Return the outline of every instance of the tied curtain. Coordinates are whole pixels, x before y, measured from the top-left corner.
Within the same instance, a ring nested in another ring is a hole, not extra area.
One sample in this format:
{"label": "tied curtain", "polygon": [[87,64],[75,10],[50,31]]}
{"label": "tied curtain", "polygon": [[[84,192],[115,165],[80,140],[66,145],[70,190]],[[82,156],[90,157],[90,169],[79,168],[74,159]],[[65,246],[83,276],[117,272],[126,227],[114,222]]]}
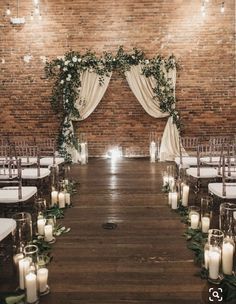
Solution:
{"label": "tied curtain", "polygon": [[[78,98],[75,106],[78,110],[80,114],[79,121],[86,119],[95,109],[101,100],[108,87],[111,76],[111,73],[109,76],[105,76],[102,85],[99,81],[99,75],[94,72],[88,71],[90,70],[86,70],[81,73],[81,86]],[[68,147],[66,151],[69,151],[72,156],[72,162],[76,163],[81,160],[81,155],[76,149],[72,147]],[[69,132],[71,132],[74,136],[74,130],[72,120],[76,120],[73,117],[70,122]]]}
{"label": "tied curtain", "polygon": [[[148,78],[142,74],[142,65],[135,65],[137,66],[132,66],[130,70],[125,72],[126,79],[132,91],[146,112],[150,115],[155,118],[161,118],[169,116],[169,113],[164,113],[160,111],[159,103],[154,98],[154,94],[153,90],[156,86],[156,80],[152,77]],[[172,117],[169,117],[165,128],[163,134],[161,142],[160,151],[160,161],[170,160],[174,160],[175,156],[179,155],[179,133],[176,126],[173,122]],[[175,68],[167,73],[163,65],[163,71],[165,74],[165,76],[169,78],[174,89],[174,93],[175,95],[176,73]]]}

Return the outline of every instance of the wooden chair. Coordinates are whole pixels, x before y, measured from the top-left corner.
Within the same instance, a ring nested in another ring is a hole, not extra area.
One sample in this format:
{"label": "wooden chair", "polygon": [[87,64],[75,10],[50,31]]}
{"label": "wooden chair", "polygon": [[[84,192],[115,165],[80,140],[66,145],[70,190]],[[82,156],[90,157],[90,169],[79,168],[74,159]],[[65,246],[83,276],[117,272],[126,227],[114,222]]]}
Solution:
{"label": "wooden chair", "polygon": [[182,168],[185,169],[197,165],[197,147],[199,143],[199,138],[197,137],[179,137],[179,152],[180,156],[175,158],[175,162],[177,166]]}

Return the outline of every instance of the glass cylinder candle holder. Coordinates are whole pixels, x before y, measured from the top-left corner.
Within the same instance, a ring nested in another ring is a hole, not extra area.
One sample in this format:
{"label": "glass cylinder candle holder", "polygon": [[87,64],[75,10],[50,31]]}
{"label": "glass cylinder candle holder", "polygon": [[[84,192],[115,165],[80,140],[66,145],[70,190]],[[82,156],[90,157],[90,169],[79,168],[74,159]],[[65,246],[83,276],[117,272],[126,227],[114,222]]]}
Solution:
{"label": "glass cylinder candle holder", "polygon": [[209,254],[210,246],[208,242],[207,242],[204,247],[204,262],[203,267],[206,269],[210,268],[209,267]]}
{"label": "glass cylinder candle holder", "polygon": [[208,233],[209,229],[210,229],[210,225],[212,217],[212,202],[213,202],[211,197],[205,197],[201,198],[201,228],[203,233]]}
{"label": "glass cylinder candle holder", "polygon": [[223,232],[225,236],[229,236],[236,237],[236,205],[235,203],[231,203],[225,202],[227,203],[222,203],[220,206],[220,211],[219,224],[220,228]]}
{"label": "glass cylinder candle holder", "polygon": [[14,252],[16,253],[23,252],[23,248],[32,240],[32,222],[31,215],[28,213],[24,212],[20,212],[13,215],[12,217],[16,222],[16,227],[15,229],[12,233],[13,237],[13,244]]}
{"label": "glass cylinder candle holder", "polygon": [[200,208],[196,206],[189,206],[188,210],[189,212],[189,216],[190,228],[195,230],[199,228],[200,216]]}
{"label": "glass cylinder candle holder", "polygon": [[32,268],[30,269],[34,269],[36,272],[36,270],[38,266],[38,247],[35,245],[28,245],[26,246],[25,246],[24,250],[24,254],[26,258],[29,258],[31,262],[30,261],[30,265]]}
{"label": "glass cylinder candle holder", "polygon": [[35,271],[33,271],[32,269],[26,274],[25,278],[26,296],[26,303],[29,304],[35,304],[39,303],[38,294],[37,281],[37,277]]}
{"label": "glass cylinder candle holder", "polygon": [[49,243],[54,243],[56,240],[54,236],[53,237],[54,229],[56,224],[56,220],[55,216],[51,215],[48,215],[46,218],[46,223],[44,229],[44,240]]}
{"label": "glass cylinder candle holder", "polygon": [[217,246],[210,246],[208,256],[209,260],[208,261],[208,266],[209,272],[208,279],[211,283],[215,284],[219,284],[221,281],[220,271],[221,259],[221,248]]}
{"label": "glass cylinder candle holder", "polygon": [[222,271],[224,275],[232,275],[234,271],[234,262],[235,244],[233,238],[226,236],[228,237],[224,238],[222,248]]}

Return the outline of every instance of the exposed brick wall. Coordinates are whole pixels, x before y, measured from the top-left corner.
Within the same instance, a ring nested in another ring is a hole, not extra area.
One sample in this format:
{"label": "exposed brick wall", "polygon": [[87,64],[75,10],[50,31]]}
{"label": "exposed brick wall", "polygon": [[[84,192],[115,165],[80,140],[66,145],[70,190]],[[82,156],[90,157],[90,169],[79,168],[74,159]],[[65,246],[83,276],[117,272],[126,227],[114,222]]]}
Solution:
{"label": "exposed brick wall", "polygon": [[[235,0],[225,0],[226,7],[224,16],[219,11],[221,1],[209,1],[206,17],[202,17],[200,11],[200,0],[165,0],[160,1],[140,0],[103,0],[93,1],[41,0],[43,21],[30,21],[28,17],[24,27],[15,27],[9,24],[7,18],[0,18],[0,37],[0,58],[5,57],[6,64],[0,64],[0,104],[1,108],[0,135],[8,135],[14,138],[51,137],[56,135],[61,118],[55,115],[50,108],[49,98],[53,84],[45,79],[43,69],[44,65],[39,57],[44,56],[51,58],[61,55],[70,48],[81,51],[89,48],[100,54],[104,51],[116,51],[119,45],[124,45],[126,51],[135,47],[142,48],[149,57],[157,54],[168,55],[172,53],[179,59],[182,67],[178,74],[176,94],[178,101],[177,107],[181,114],[185,135],[205,136],[216,134],[234,134],[236,125],[235,74],[235,50],[234,46],[235,14]],[[110,144],[121,144],[128,152],[146,155],[149,131],[155,129],[161,136],[167,119],[155,119],[146,114],[130,90],[126,81],[116,73],[114,73],[108,89],[102,101],[92,115],[84,121],[76,124],[79,131],[86,132],[89,140],[90,155],[102,155]],[[20,15],[29,16],[32,6],[32,0],[20,0]],[[31,63],[27,65],[21,57],[30,50],[33,56]],[[9,3],[14,6],[16,1],[1,0],[1,10]]]}

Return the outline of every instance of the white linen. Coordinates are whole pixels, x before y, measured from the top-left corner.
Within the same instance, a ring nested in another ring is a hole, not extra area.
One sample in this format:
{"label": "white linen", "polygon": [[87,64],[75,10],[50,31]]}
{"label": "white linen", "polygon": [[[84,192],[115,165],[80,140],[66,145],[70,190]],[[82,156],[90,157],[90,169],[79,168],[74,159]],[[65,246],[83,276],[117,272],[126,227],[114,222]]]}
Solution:
{"label": "white linen", "polygon": [[210,183],[209,182],[208,187],[209,192],[221,198],[234,199],[236,199],[236,183],[226,183],[226,196],[223,196],[223,183]]}
{"label": "white linen", "polygon": [[40,168],[40,176],[38,176],[38,169],[36,168],[24,168],[26,169],[22,169],[22,179],[42,179],[50,175],[50,170],[47,168]]}
{"label": "white linen", "polygon": [[[154,98],[154,94],[153,90],[156,86],[156,80],[152,77],[145,77],[142,73],[142,65],[140,64],[135,66],[132,66],[130,70],[125,72],[125,76],[132,91],[146,112],[153,117],[160,118],[169,116],[169,113],[164,113],[160,111],[160,103]],[[173,122],[172,117],[169,117],[162,137],[160,149],[160,161],[170,160],[174,160],[175,156],[179,155],[179,133],[176,126]],[[176,73],[175,69],[167,73],[163,66],[163,71],[170,80],[175,92]]]}
{"label": "white linen", "polygon": [[218,177],[218,170],[214,168],[210,167],[200,167],[200,176],[197,175],[198,168],[190,168],[186,170],[186,174],[193,177],[198,179],[201,178],[213,178]]}
{"label": "white linen", "polygon": [[[41,159],[40,160],[40,166],[47,167],[52,166],[53,164],[53,157],[45,157]],[[64,163],[65,161],[66,160],[62,157],[55,157],[55,165],[59,165]]]}
{"label": "white linen", "polygon": [[0,188],[0,203],[14,203],[26,201],[32,197],[37,193],[37,187],[32,187],[34,186],[24,187],[26,186],[22,187],[22,199],[19,199],[18,196],[18,187],[8,187]]}
{"label": "white linen", "polygon": [[[183,156],[182,159],[183,165],[182,163],[182,168],[185,168],[197,166],[197,157],[193,156]],[[175,157],[175,162],[177,166],[180,166],[180,157]]]}
{"label": "white linen", "polygon": [[0,218],[0,241],[1,241],[7,236],[11,233],[13,232],[16,227],[16,221],[12,219],[8,218]]}

